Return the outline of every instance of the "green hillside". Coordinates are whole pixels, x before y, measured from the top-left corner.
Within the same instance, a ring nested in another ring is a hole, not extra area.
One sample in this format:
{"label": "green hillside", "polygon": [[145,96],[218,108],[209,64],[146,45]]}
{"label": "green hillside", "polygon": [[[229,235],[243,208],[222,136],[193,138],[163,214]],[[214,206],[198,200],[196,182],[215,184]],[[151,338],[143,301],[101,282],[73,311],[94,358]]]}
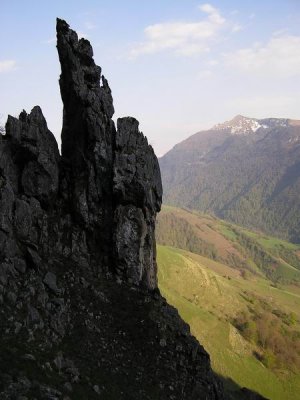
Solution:
{"label": "green hillside", "polygon": [[167,300],[177,308],[184,319],[190,324],[192,332],[210,354],[214,370],[223,377],[230,390],[237,390],[232,381],[241,387],[247,387],[273,400],[296,399],[295,394],[300,392],[300,279],[299,246],[255,232],[250,231],[208,215],[172,207],[164,206],[158,218],[157,230],[159,287]]}
{"label": "green hillside", "polygon": [[[224,378],[230,378],[240,386],[249,388],[273,400],[294,400],[296,395],[300,393],[300,376],[298,364],[277,363],[269,365],[267,357],[271,358],[272,352],[264,348],[257,342],[245,337],[244,333],[235,326],[236,319],[241,315],[266,315],[279,325],[278,330],[285,329],[290,332],[295,332],[294,347],[288,350],[295,353],[299,347],[300,325],[299,327],[300,290],[285,288],[279,289],[272,286],[270,281],[258,276],[245,279],[240,276],[238,270],[207,258],[182,250],[166,246],[158,246],[159,284],[162,293],[172,305],[176,307],[185,321],[190,324],[192,332],[210,354],[214,370]],[[292,327],[285,323],[284,318],[293,320]],[[281,336],[282,350],[285,350],[285,337]],[[234,390],[234,386],[229,384],[229,389]]]}
{"label": "green hillside", "polygon": [[168,206],[164,206],[157,219],[157,243],[184,249],[220,262],[236,269],[244,276],[248,274],[266,277],[272,281],[274,285],[287,284],[298,284],[300,280],[300,246],[256,232],[248,230],[208,215],[197,212]]}

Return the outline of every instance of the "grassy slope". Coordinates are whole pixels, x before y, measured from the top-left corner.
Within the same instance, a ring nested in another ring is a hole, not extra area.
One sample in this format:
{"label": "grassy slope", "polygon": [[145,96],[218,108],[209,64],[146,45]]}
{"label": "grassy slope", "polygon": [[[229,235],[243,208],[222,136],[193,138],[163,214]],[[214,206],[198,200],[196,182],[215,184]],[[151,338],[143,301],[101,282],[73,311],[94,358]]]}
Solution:
{"label": "grassy slope", "polygon": [[[204,346],[211,356],[212,364],[215,371],[224,377],[229,377],[239,385],[248,387],[271,399],[278,400],[295,400],[295,394],[300,393],[300,376],[286,371],[277,371],[276,374],[267,368],[253,356],[254,346],[245,340],[229,322],[239,311],[247,308],[248,302],[246,292],[265,299],[275,308],[280,308],[287,312],[294,312],[300,319],[300,290],[294,287],[294,292],[286,288],[279,289],[271,286],[271,282],[262,277],[254,276],[246,280],[242,278],[237,270],[206,258],[186,251],[166,246],[158,246],[159,285],[163,294],[171,304],[177,307],[182,317],[190,324],[192,332]],[[300,326],[296,327],[300,330]]]}
{"label": "grassy slope", "polygon": [[[300,246],[275,238],[267,236],[259,232],[253,232],[211,216],[201,213],[168,206],[164,206],[158,218],[157,233],[158,243],[165,245],[182,248],[214,259],[241,270],[245,270],[261,275],[266,276],[276,282],[281,283],[288,283],[300,281]],[[253,255],[260,253],[260,260]],[[263,265],[258,264],[263,260]],[[189,238],[185,237],[187,234]]]}
{"label": "grassy slope", "polygon": [[[292,281],[299,282],[300,278],[299,260],[300,247],[290,243],[255,232],[250,231],[208,215],[172,207],[164,206],[158,221],[157,237],[159,243],[172,246],[158,246],[159,284],[162,292],[171,304],[178,308],[182,316],[190,325],[193,333],[210,353],[214,370],[222,376],[230,378],[241,386],[245,386],[262,394],[271,399],[295,399],[295,393],[300,393],[300,376],[286,371],[270,371],[252,354],[256,347],[244,339],[230,322],[239,312],[248,308],[252,297],[266,301],[274,309],[279,309],[287,313],[294,312],[300,320],[300,293],[299,284],[291,285]],[[267,261],[262,269],[254,255],[257,249]],[[246,267],[247,279],[242,278],[242,272]],[[269,273],[269,268],[276,264],[275,272]],[[274,280],[280,283],[275,288]],[[251,253],[251,245],[255,251]],[[300,326],[295,327],[300,331]]]}

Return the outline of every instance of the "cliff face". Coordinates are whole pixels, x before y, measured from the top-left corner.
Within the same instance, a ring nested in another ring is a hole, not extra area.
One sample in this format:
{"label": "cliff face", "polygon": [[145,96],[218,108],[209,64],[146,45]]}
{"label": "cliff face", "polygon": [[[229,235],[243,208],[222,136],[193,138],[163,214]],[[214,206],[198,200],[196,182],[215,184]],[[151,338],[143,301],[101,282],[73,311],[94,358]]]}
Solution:
{"label": "cliff face", "polygon": [[138,122],[130,117],[119,119],[116,130],[112,118],[114,111],[110,87],[93,60],[93,51],[89,41],[78,38],[65,21],[57,20],[57,46],[62,69],[60,85],[64,108],[61,157],[54,137],[48,129],[40,108],[35,106],[29,115],[23,110],[18,119],[8,116],[5,135],[0,137],[0,356],[0,394],[3,399],[25,398],[32,399],[94,399],[223,399],[222,388],[210,369],[209,356],[189,333],[189,328],[159,294],[157,287],[155,232],[155,217],[161,206],[162,189],[158,161],[146,138],[138,131]]}
{"label": "cliff face", "polygon": [[57,20],[57,45],[62,71],[60,79],[60,86],[64,107],[62,137],[63,183],[67,204],[71,206],[73,218],[84,230],[93,265],[104,265],[110,270],[116,265],[115,271],[123,278],[131,283],[144,285],[151,289],[157,288],[154,232],[156,212],[160,210],[162,194],[160,172],[157,159],[146,139],[138,130],[138,122],[132,118],[119,119],[117,133],[112,118],[114,111],[112,96],[107,80],[101,74],[101,68],[94,63],[93,50],[89,42],[83,38],[78,42],[77,34],[71,30],[65,21]]}

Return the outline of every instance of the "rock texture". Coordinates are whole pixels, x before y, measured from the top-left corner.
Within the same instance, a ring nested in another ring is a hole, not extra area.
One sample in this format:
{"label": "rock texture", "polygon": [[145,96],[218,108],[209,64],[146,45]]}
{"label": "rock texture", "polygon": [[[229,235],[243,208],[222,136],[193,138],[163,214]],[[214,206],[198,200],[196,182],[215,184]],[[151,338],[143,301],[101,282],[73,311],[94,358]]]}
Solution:
{"label": "rock texture", "polygon": [[100,88],[101,68],[94,63],[92,46],[85,38],[78,41],[77,33],[69,29],[68,25],[65,21],[57,20],[57,46],[61,67],[60,85],[62,98],[64,106],[62,136],[62,156],[65,167],[63,179],[66,199],[72,205],[72,214],[80,225],[86,230],[88,238],[88,246],[96,257],[95,262],[109,265],[111,261],[111,244],[113,224],[113,203],[112,192],[115,127],[111,118],[114,112],[110,91],[107,81],[103,78],[103,84]]}
{"label": "rock texture", "polygon": [[157,287],[157,277],[155,231],[155,222],[156,212],[160,212],[162,193],[160,171],[157,159],[152,148],[148,144],[147,139],[138,131],[138,121],[133,118],[123,118],[118,120],[118,129],[116,137],[116,148],[114,166],[114,173],[113,190],[116,207],[114,216],[115,230],[114,234],[115,252],[115,262],[120,273],[125,274],[128,279],[136,284],[143,282],[146,287],[153,288]]}
{"label": "rock texture", "polygon": [[210,368],[209,356],[189,333],[189,328],[159,294],[156,274],[155,217],[161,206],[162,189],[158,161],[146,138],[138,131],[138,122],[133,118],[119,118],[117,130],[112,119],[114,110],[110,88],[99,67],[94,64],[92,47],[87,40],[78,38],[65,21],[57,20],[57,46],[62,69],[60,84],[64,108],[62,135],[62,155],[60,156],[55,138],[49,130],[40,108],[35,106],[29,115],[23,110],[19,118],[8,117],[5,135],[0,137],[0,395],[2,399],[223,399],[222,386]]}
{"label": "rock texture", "polygon": [[72,31],[64,20],[57,20],[57,46],[62,69],[60,85],[64,107],[62,137],[62,161],[64,166],[62,174],[63,192],[68,205],[71,205],[72,216],[85,232],[85,239],[96,269],[99,264],[110,269],[112,264],[117,266],[116,271],[125,279],[135,284],[143,283],[147,288],[156,288],[155,238],[154,233],[156,211],[160,210],[162,194],[161,178],[157,159],[147,140],[138,130],[138,122],[132,118],[123,118],[118,120],[118,133],[111,118],[114,113],[113,100],[107,80],[101,74],[101,68],[93,61],[93,50],[89,42],[84,39],[78,40],[76,32]]}

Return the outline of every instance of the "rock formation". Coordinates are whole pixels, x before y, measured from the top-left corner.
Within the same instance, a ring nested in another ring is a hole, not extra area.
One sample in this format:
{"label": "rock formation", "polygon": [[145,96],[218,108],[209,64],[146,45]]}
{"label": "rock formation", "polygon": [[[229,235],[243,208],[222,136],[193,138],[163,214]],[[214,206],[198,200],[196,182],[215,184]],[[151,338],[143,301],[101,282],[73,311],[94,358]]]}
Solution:
{"label": "rock formation", "polygon": [[61,67],[60,87],[64,106],[61,155],[39,107],[34,107],[29,116],[24,110],[18,119],[9,116],[6,125],[6,134],[0,137],[0,360],[0,395],[1,399],[148,399],[223,399],[222,387],[210,369],[209,356],[190,334],[188,327],[160,295],[157,288],[155,230],[155,217],[161,206],[162,190],[158,161],[146,138],[138,131],[138,122],[130,117],[119,119],[116,130],[112,118],[114,111],[111,92],[107,81],[101,74],[101,69],[94,64],[92,47],[87,40],[78,38],[65,21],[57,20],[57,45]]}
{"label": "rock formation", "polygon": [[116,138],[116,148],[114,164],[114,175],[113,190],[116,206],[114,215],[115,229],[114,235],[115,251],[115,264],[120,273],[125,273],[129,280],[137,284],[142,281],[147,288],[157,288],[156,248],[155,239],[155,217],[161,206],[162,190],[159,166],[152,148],[148,144],[147,139],[138,131],[138,120],[126,117],[118,120],[118,128]]}
{"label": "rock formation", "polygon": [[96,65],[93,59],[93,50],[89,42],[84,39],[78,40],[76,32],[72,31],[65,21],[57,20],[57,46],[62,69],[60,85],[64,107],[62,137],[63,184],[66,199],[71,206],[73,218],[86,232],[87,245],[95,265],[103,265],[111,269],[112,264],[117,266],[115,271],[134,284],[144,283],[146,287],[153,288],[157,287],[156,276],[155,245],[154,229],[156,212],[160,210],[162,194],[160,172],[156,156],[144,137],[138,130],[138,122],[131,118],[119,119],[117,133],[112,118],[114,111],[112,95],[107,81],[101,74],[101,68]]}

